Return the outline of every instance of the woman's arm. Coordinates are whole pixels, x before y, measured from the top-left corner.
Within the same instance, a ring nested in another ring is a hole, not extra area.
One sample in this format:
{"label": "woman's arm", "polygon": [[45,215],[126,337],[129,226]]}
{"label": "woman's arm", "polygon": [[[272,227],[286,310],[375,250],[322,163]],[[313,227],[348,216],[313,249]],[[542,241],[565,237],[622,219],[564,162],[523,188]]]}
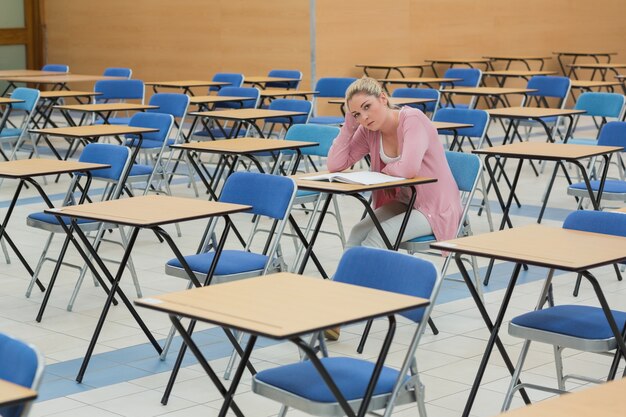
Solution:
{"label": "woman's arm", "polygon": [[424,156],[428,148],[429,138],[429,134],[428,127],[414,115],[410,115],[404,120],[402,134],[402,152],[399,160],[389,163],[381,171],[386,174],[406,178],[412,178],[418,176]]}
{"label": "woman's arm", "polygon": [[340,133],[334,141],[329,151],[327,162],[327,167],[330,172],[337,172],[347,169],[360,160],[369,153],[369,146],[366,139],[365,128],[361,127],[349,111],[345,117],[345,122],[341,129]]}

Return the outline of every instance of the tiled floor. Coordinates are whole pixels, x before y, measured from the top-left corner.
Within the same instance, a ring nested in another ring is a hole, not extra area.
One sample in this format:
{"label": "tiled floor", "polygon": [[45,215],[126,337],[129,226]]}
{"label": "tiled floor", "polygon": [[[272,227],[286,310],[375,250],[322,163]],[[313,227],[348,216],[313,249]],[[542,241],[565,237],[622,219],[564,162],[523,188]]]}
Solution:
{"label": "tiled floor", "polygon": [[[9,266],[1,259],[0,330],[35,344],[46,357],[47,367],[38,402],[33,407],[32,416],[98,417],[121,416],[215,416],[221,404],[220,395],[189,354],[167,406],[159,404],[180,340],[176,342],[166,361],[161,361],[122,304],[112,308],[83,383],[78,385],[74,380],[104,300],[103,292],[87,278],[72,312],[65,309],[77,275],[75,269],[63,268],[42,323],[34,321],[43,294],[35,290],[29,299],[24,296],[28,280],[24,270],[13,254]],[[427,330],[418,351],[418,363],[426,389],[427,409],[431,416],[457,416],[461,413],[488,337],[484,324],[463,283],[445,281],[433,317],[441,332],[436,336]],[[164,274],[164,263],[173,256],[165,244],[160,244],[152,234],[141,232],[133,257],[145,296],[183,289],[187,283]],[[44,208],[32,189],[25,191],[7,229],[32,265],[39,258],[46,232],[25,227],[25,219],[28,213]],[[501,359],[494,353],[472,412],[476,416],[490,416],[498,414],[510,379]],[[524,207],[514,212],[513,223],[520,225],[534,222],[549,170],[538,178],[526,166],[518,192]],[[546,269],[531,268],[522,274],[506,318],[533,309]],[[524,381],[554,385],[554,367],[551,347],[533,344],[527,363]],[[202,325],[196,336],[217,372],[225,369],[230,350],[221,330]],[[265,341],[253,353],[253,363],[258,370],[298,360],[298,351],[290,344]],[[247,416],[274,416],[280,405],[251,393],[250,374],[245,374],[236,399]],[[566,351],[565,370],[601,378],[606,375],[610,358]],[[565,179],[559,178],[552,194],[544,224],[560,226],[565,215],[576,208],[574,200],[565,193]],[[560,273],[554,280],[556,302],[597,304],[591,288],[584,283],[579,298],[572,297],[574,274]],[[618,282],[611,267],[595,271],[613,308],[626,309],[626,283]],[[512,265],[499,262],[485,295],[488,309],[493,315],[498,308]],[[341,245],[336,237],[321,235],[316,252],[329,271],[333,271],[342,253]],[[328,344],[332,354],[358,356],[355,352],[361,325],[343,329],[340,341]],[[194,253],[205,224],[198,221],[182,224],[183,237],[174,239],[183,253]],[[141,309],[141,315],[159,340],[164,339],[170,327],[166,315]],[[389,357],[389,364],[398,366],[410,333],[410,326],[402,321]],[[360,218],[362,210],[356,200],[346,197],[339,200],[346,231]],[[384,330],[381,323],[377,325],[362,357],[377,356],[377,342],[383,338]],[[65,177],[57,185],[50,176],[45,190],[59,203],[68,182]],[[515,359],[523,342],[507,335],[504,325],[501,338]],[[5,180],[0,191],[0,206],[6,207],[15,187],[14,183]],[[472,210],[471,221],[475,234],[488,231],[486,219]],[[417,415],[417,408],[405,406],[396,408],[395,416]],[[283,247],[287,260],[294,258],[293,240],[285,238]],[[110,258],[119,258],[121,249],[107,244],[102,250]],[[174,189],[175,195],[192,196],[192,191],[180,182]],[[125,275],[123,288],[129,296],[135,296],[131,280]],[[46,281],[54,265],[48,262],[41,275]],[[538,400],[548,397],[543,393],[531,392],[531,399]],[[459,279],[458,273],[452,265],[448,276]],[[501,216],[492,201],[496,225]],[[305,213],[296,213],[297,220],[305,222]],[[67,260],[79,260],[72,249]],[[317,275],[311,263],[306,272],[311,275]],[[579,389],[581,385],[571,382],[568,388]],[[483,273],[487,262],[479,260]],[[523,404],[516,397],[514,408]],[[61,237],[56,237],[56,247],[60,247]],[[430,258],[441,265],[442,258]],[[500,134],[495,127],[491,138]],[[289,415],[303,415],[293,410]]]}

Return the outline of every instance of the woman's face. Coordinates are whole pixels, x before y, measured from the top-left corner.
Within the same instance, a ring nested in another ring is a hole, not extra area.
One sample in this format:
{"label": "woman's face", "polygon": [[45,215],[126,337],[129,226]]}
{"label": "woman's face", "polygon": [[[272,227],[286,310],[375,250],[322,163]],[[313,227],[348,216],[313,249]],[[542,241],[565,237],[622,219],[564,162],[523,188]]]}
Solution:
{"label": "woman's face", "polygon": [[349,110],[360,125],[371,131],[379,131],[387,118],[389,109],[387,105],[387,96],[383,93],[379,97],[362,93],[357,93],[347,103]]}

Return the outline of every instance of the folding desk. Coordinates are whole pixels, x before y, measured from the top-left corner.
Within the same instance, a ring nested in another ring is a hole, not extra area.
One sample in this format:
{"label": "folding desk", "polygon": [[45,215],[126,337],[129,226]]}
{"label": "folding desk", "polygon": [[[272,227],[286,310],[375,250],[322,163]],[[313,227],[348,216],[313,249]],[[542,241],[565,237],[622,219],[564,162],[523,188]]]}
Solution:
{"label": "folding desk", "polygon": [[107,103],[85,104],[63,105],[57,105],[53,107],[64,113],[66,119],[71,126],[76,126],[81,124],[85,117],[81,117],[81,122],[75,124],[69,112],[77,112],[86,113],[84,115],[93,114],[102,119],[104,124],[108,124],[108,121],[112,114],[119,111],[142,111],[152,109],[158,109],[158,106],[135,103],[120,102],[118,103]]}
{"label": "folding desk", "polygon": [[[40,116],[35,125],[45,128],[49,124],[54,127],[59,127],[52,121],[51,116],[54,109],[53,107],[58,104],[62,100],[68,98],[74,98],[82,104],[81,98],[86,98],[90,100],[95,97],[103,94],[99,92],[89,91],[63,90],[53,90],[49,91],[40,91],[40,98],[44,101],[38,106],[37,111]],[[62,113],[69,125],[72,123],[67,119],[66,114]],[[38,122],[43,119],[43,123],[41,126]]]}
{"label": "folding desk", "polygon": [[178,89],[182,89],[185,94],[192,96],[194,95],[191,88],[198,87],[221,87],[231,85],[230,83],[226,82],[221,82],[201,80],[174,80],[172,81],[161,81],[145,82],[144,84],[147,86],[152,86],[154,93],[158,93],[157,87],[169,88]]}
{"label": "folding desk", "polygon": [[[475,378],[462,417],[468,417],[494,346],[498,349],[512,375],[514,367],[498,335],[501,326],[521,269],[523,264],[580,273],[591,283],[618,344],[618,353],[626,358],[626,345],[598,282],[589,270],[593,268],[616,263],[626,259],[626,238],[604,234],[600,234],[536,225],[531,225],[485,234],[472,236],[430,244],[434,248],[455,253],[455,261],[486,325],[491,334]],[[515,266],[504,295],[501,305],[494,321],[492,321],[462,260],[462,255],[472,255],[513,262]],[[549,288],[551,273],[544,288],[544,294]],[[531,403],[525,392],[521,391],[526,403]]]}
{"label": "folding desk", "polygon": [[425,61],[430,63],[435,77],[439,77],[435,67],[436,64],[448,65],[449,67],[453,67],[456,65],[467,66],[471,68],[474,68],[476,64],[484,65],[486,70],[491,68],[491,60],[482,58],[475,59],[469,58],[471,59],[426,59]]}
{"label": "folding desk", "polygon": [[[425,104],[435,102],[438,100],[431,98],[415,98],[393,97],[388,97],[389,101],[391,105],[398,106],[413,105],[417,105],[421,107],[424,112],[426,108]],[[345,113],[345,99],[330,99],[327,103],[333,104],[337,104],[341,105],[341,110],[344,115]]]}
{"label": "folding desk", "polygon": [[34,70],[24,69],[18,69],[16,70],[0,70],[0,79],[15,77],[39,76],[54,75],[59,75],[59,72],[51,71]]}
{"label": "folding desk", "polygon": [[506,98],[507,95],[522,95],[526,98],[527,93],[538,91],[536,89],[518,88],[492,87],[456,87],[454,88],[448,88],[441,90],[442,94],[447,95],[449,103],[450,101],[451,103],[450,96],[454,94],[459,95],[463,95],[477,97],[476,101],[470,104],[470,108],[475,108],[478,101],[481,97],[486,101],[489,108],[496,108],[499,101],[505,107],[510,107],[508,101]]}
{"label": "folding desk", "polygon": [[65,74],[54,73],[58,75],[15,77],[8,77],[3,80],[10,82],[10,84],[8,88],[15,87],[15,83],[26,83],[52,85],[52,90],[59,90],[68,89],[66,84],[76,82],[89,82],[103,80],[114,80],[127,79],[123,77],[116,77],[97,75]]}
{"label": "folding desk", "polygon": [[[230,408],[238,416],[244,416],[233,398],[246,366],[256,373],[248,362],[258,336],[281,340],[288,340],[298,346],[316,366],[323,366],[313,349],[302,339],[305,335],[333,327],[350,324],[387,315],[389,327],[372,375],[377,375],[385,362],[387,349],[391,344],[395,327],[394,314],[428,305],[428,300],[374,289],[286,273],[280,273],[254,278],[136,300],[136,305],[167,313],[186,343],[225,400],[218,416],[225,416]],[[235,329],[250,334],[248,341],[229,388],[225,387],[181,322],[179,316],[219,325],[226,329]],[[335,396],[348,416],[356,415],[340,392]],[[327,374],[321,373],[321,377],[332,390],[334,383]],[[363,416],[371,397],[365,398],[358,415]],[[377,381],[372,377],[366,392],[372,391]],[[329,302],[329,296],[337,300],[344,300],[340,303]]]}
{"label": "folding desk", "polygon": [[275,82],[277,83],[294,82],[299,80],[296,78],[281,77],[261,76],[244,76],[243,84],[251,84],[252,86],[256,86],[261,89],[265,89],[267,83],[273,83]]}
{"label": "folding desk", "polygon": [[484,56],[483,58],[488,59],[492,62],[492,67],[494,62],[501,61],[505,61],[506,65],[505,70],[509,70],[512,62],[520,62],[524,64],[528,71],[531,71],[530,62],[539,62],[539,68],[540,72],[544,67],[545,61],[552,58],[548,56],[536,55],[492,55],[488,56]]}
{"label": "folding desk", "polygon": [[422,76],[424,71],[424,67],[430,67],[430,64],[357,64],[354,66],[362,68],[365,75],[369,77],[370,75],[367,71],[373,69],[378,70],[382,70],[386,71],[384,78],[388,78],[392,71],[398,72],[400,76],[404,78],[405,74],[403,73],[402,69],[419,69],[419,73],[418,76]]}
{"label": "folding desk", "polygon": [[[231,110],[226,110],[199,112],[193,112],[189,115],[199,118],[214,120],[225,137],[228,138],[237,137],[244,123],[251,126],[256,130],[260,137],[264,137],[262,130],[256,123],[257,121],[275,118],[287,118],[291,121],[293,117],[305,115],[307,113],[289,111],[262,109],[235,109]],[[217,120],[222,120],[235,122],[233,126],[228,133],[224,129],[221,124],[217,123]],[[203,122],[213,140],[215,139],[207,125]]]}
{"label": "folding desk", "polygon": [[[7,226],[22,190],[25,184],[32,185],[39,194],[49,208],[53,208],[54,206],[42,187],[34,178],[50,175],[70,174],[74,172],[80,172],[86,174],[87,178],[84,190],[88,190],[91,180],[91,175],[90,171],[109,167],[109,165],[101,164],[86,163],[75,161],[64,161],[52,159],[46,159],[32,158],[34,159],[7,161],[9,162],[0,162],[0,178],[19,180],[19,182],[0,227],[0,239],[5,239],[17,256],[31,277],[35,274],[28,263],[6,231]],[[38,279],[36,282],[41,291],[45,291],[44,287]]]}
{"label": "folding desk", "polygon": [[25,402],[33,400],[37,398],[37,392],[31,389],[0,379],[0,407],[6,407],[16,405]]}
{"label": "folding desk", "polygon": [[592,70],[591,80],[594,80],[597,71],[600,75],[601,81],[606,81],[606,78],[608,71],[612,71],[616,77],[617,76],[620,75],[617,70],[626,68],[626,64],[612,63],[594,63],[582,64],[571,64],[567,65],[571,68],[571,74],[573,78],[578,79],[576,72],[577,69],[583,69]]}
{"label": "folding desk", "polygon": [[572,64],[576,64],[576,61],[580,58],[585,57],[592,58],[596,63],[600,63],[600,58],[605,58],[607,63],[611,62],[611,58],[613,55],[617,55],[617,52],[603,52],[581,51],[566,51],[562,52],[553,52],[554,55],[557,55],[557,60],[562,71],[562,74],[569,77],[572,75],[572,69],[570,68],[569,74],[566,70],[562,57],[573,57]]}
{"label": "folding desk", "polygon": [[266,100],[270,101],[276,98],[281,97],[300,97],[308,101],[308,96],[313,96],[319,94],[319,91],[311,90],[304,90],[282,89],[277,89],[274,88],[270,89],[265,89],[260,91],[261,102],[259,108],[263,106]]}
{"label": "folding desk", "polygon": [[451,143],[449,149],[452,150],[458,145],[460,152],[461,145],[458,141],[458,130],[464,128],[469,128],[474,126],[471,124],[461,123],[445,122],[431,121],[432,124],[437,130],[439,134],[443,131],[452,131],[454,135]]}
{"label": "folding desk", "polygon": [[[94,260],[112,285],[77,377],[77,381],[81,383],[114,297],[116,294],[120,297],[157,352],[161,354],[161,348],[119,286],[120,281],[140,230],[145,229],[150,230],[166,242],[189,276],[192,283],[198,287],[202,286],[180,252],[172,239],[162,226],[170,224],[219,216],[225,217],[228,226],[217,248],[214,261],[210,271],[214,271],[223,247],[230,223],[228,215],[249,210],[249,206],[159,195],[148,195],[136,197],[63,207],[44,211],[55,216],[67,234],[66,243],[71,240],[95,277],[101,274],[94,266]],[[119,268],[114,275],[108,268],[90,241],[78,226],[77,219],[88,219],[108,223],[132,227],[127,246],[120,260]],[[71,218],[71,227],[62,220],[62,215]],[[51,291],[56,276],[52,276],[47,292]],[[86,254],[74,235],[77,235],[83,246],[88,250]],[[208,280],[213,272],[209,272]]]}
{"label": "folding desk", "polygon": [[[265,171],[260,163],[256,158],[255,154],[260,152],[269,153],[279,152],[285,150],[291,150],[297,152],[296,160],[293,165],[291,174],[295,174],[302,155],[301,148],[317,146],[318,143],[303,141],[252,138],[236,138],[231,140],[211,141],[193,142],[177,145],[172,145],[171,148],[186,151],[190,162],[214,200],[218,200],[215,190],[222,175],[225,171],[227,165],[231,166],[226,176],[227,177],[233,172],[240,157],[242,156],[250,159],[261,173]],[[228,156],[233,157],[230,162],[220,159],[216,173],[212,176],[208,175],[207,171],[202,169],[191,153],[207,153],[218,154],[224,158]],[[205,177],[209,176],[210,181]],[[276,161],[278,164],[278,157]]]}
{"label": "folding desk", "polygon": [[494,71],[487,71],[483,72],[483,76],[488,77],[493,77],[497,79],[497,83],[499,87],[503,87],[505,83],[508,78],[521,78],[527,81],[532,77],[537,76],[555,75],[558,73],[555,71],[543,70],[498,70]]}
{"label": "folding desk", "polygon": [[15,99],[4,97],[0,97],[0,106],[4,105],[5,108],[0,117],[0,132],[3,130],[10,114],[11,113],[12,105],[18,103],[23,103],[24,100]]}
{"label": "folding desk", "polygon": [[245,101],[257,100],[253,97],[231,96],[207,95],[203,96],[190,96],[190,104],[194,105],[198,105],[200,109],[207,109],[208,111],[210,105],[221,103],[238,103],[242,105]]}
{"label": "folding desk", "polygon": [[[303,239],[303,243],[306,248],[303,258],[298,270],[299,275],[303,273],[322,225],[325,216],[332,199],[333,195],[348,195],[353,197],[362,203],[367,213],[370,217],[388,249],[393,250],[397,250],[402,242],[402,238],[405,229],[416,198],[416,192],[414,186],[436,182],[438,180],[433,178],[419,177],[373,185],[351,184],[336,182],[330,182],[310,180],[304,178],[318,174],[319,173],[305,173],[292,176],[300,190],[312,191],[326,194],[320,213],[309,242]],[[411,191],[411,195],[398,235],[395,239],[394,243],[391,243],[390,238],[386,235],[369,202],[362,194],[368,192],[396,188],[400,187],[409,187]],[[320,266],[322,265],[317,265],[325,279],[327,275]],[[294,229],[298,226],[294,224]]]}
{"label": "folding desk", "polygon": [[382,83],[383,87],[387,90],[387,84],[398,84],[405,85],[410,88],[417,87],[423,84],[432,89],[432,84],[453,83],[457,81],[462,81],[462,79],[458,78],[425,77],[408,77],[406,78],[386,78],[378,79],[378,81]]}

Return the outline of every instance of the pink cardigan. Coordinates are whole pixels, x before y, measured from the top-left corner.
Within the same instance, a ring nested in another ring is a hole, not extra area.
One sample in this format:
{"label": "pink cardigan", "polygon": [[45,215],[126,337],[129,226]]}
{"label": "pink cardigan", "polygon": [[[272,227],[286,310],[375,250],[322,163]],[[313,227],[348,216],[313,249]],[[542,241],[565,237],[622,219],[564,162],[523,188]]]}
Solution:
{"label": "pink cardigan", "polygon": [[[418,176],[436,178],[438,182],[415,186],[417,193],[414,207],[427,217],[437,240],[446,240],[456,238],[457,229],[462,213],[459,191],[446,160],[444,149],[438,138],[437,131],[426,116],[418,110],[410,107],[403,107],[399,114],[399,124],[397,132],[400,159],[387,165],[383,163],[380,157],[380,133],[369,130],[359,125],[351,114],[347,114],[345,123],[330,149],[327,161],[327,167],[332,172],[345,170],[369,154],[371,158],[371,170],[398,177],[411,178]],[[378,208],[390,201],[397,200],[408,201],[411,192],[404,187],[388,191],[375,191],[373,197],[374,207]]]}

